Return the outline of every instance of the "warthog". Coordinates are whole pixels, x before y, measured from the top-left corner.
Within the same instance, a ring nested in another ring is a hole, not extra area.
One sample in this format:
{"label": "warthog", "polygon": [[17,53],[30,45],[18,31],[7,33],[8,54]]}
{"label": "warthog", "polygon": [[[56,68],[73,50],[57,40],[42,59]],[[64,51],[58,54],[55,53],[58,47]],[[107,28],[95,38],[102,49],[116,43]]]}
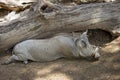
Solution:
{"label": "warthog", "polygon": [[56,59],[64,57],[65,58],[73,58],[86,57],[90,57],[99,58],[100,56],[99,51],[98,53],[98,48],[96,48],[92,45],[89,42],[87,36],[87,32],[85,32],[80,35],[80,36],[76,38],[72,36],[68,36],[60,35],[53,37],[49,39],[32,40],[27,40],[22,42],[18,44],[14,47],[13,52],[14,53],[9,59],[4,62],[3,63],[3,64],[7,64],[12,62],[15,61],[23,61],[26,65],[28,62],[28,60],[44,62],[45,61],[49,61],[56,60]]}

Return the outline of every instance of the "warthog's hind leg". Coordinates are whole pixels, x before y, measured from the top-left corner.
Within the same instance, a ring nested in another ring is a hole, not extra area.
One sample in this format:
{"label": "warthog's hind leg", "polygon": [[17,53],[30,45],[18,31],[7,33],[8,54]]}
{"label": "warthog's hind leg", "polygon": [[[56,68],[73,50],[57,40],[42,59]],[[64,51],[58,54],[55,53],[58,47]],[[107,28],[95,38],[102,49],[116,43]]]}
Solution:
{"label": "warthog's hind leg", "polygon": [[18,60],[18,57],[15,55],[13,55],[5,61],[0,64],[5,65],[12,63],[14,61]]}

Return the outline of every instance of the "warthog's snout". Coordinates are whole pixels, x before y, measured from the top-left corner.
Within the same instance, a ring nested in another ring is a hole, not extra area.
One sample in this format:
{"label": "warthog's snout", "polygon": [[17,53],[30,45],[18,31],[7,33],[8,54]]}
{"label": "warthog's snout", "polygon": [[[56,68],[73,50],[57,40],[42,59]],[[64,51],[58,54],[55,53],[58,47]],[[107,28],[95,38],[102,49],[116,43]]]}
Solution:
{"label": "warthog's snout", "polygon": [[97,54],[93,56],[92,55],[92,60],[99,60],[100,56],[101,55]]}
{"label": "warthog's snout", "polygon": [[98,46],[95,50],[95,53],[92,55],[92,59],[95,60],[99,60],[100,56],[99,49]]}
{"label": "warthog's snout", "polygon": [[98,59],[100,58],[100,54],[95,54],[95,57],[93,58]]}
{"label": "warthog's snout", "polygon": [[87,56],[86,59],[90,61],[98,61],[100,57],[101,56],[99,52],[99,48],[94,46],[93,53],[92,51],[91,55]]}

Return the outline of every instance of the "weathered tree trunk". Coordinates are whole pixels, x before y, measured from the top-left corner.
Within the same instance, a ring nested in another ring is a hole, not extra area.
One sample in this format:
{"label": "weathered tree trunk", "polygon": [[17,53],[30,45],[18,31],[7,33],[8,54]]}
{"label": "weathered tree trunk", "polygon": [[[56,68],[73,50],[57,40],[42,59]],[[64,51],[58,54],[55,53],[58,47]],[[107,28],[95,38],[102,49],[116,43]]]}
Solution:
{"label": "weathered tree trunk", "polygon": [[14,14],[17,15],[17,18],[11,21],[7,20],[7,21],[0,22],[0,51],[3,51],[8,49],[13,46],[17,43],[24,40],[32,38],[43,38],[50,35],[61,32],[70,32],[82,30],[91,29],[101,29],[109,32],[113,35],[115,36],[119,36],[120,34],[120,3],[102,3],[88,4],[71,7],[66,6],[62,5],[57,5],[40,1],[38,4],[33,4],[31,8],[24,11],[19,14]]}

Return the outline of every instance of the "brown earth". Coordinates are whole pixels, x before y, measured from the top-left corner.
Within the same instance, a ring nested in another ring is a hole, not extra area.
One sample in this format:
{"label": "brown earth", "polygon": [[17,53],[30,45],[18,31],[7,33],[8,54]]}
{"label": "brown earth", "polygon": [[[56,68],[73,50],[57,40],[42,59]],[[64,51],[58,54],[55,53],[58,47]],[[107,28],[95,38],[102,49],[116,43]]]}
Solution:
{"label": "brown earth", "polygon": [[[41,62],[30,62],[30,63],[26,65],[21,62],[18,62],[7,65],[0,65],[0,80],[120,80],[120,38],[118,38],[112,42],[111,43],[107,43],[109,42],[112,40],[113,40],[111,35],[109,33],[99,30],[90,30],[89,33],[89,39],[91,43],[97,45],[102,46],[101,52],[101,56],[99,60],[97,61],[91,61],[84,59],[75,59],[71,60],[65,59],[60,59],[55,61],[49,62],[39,63]],[[4,61],[6,59],[12,54],[8,53],[0,53],[0,62]]]}

